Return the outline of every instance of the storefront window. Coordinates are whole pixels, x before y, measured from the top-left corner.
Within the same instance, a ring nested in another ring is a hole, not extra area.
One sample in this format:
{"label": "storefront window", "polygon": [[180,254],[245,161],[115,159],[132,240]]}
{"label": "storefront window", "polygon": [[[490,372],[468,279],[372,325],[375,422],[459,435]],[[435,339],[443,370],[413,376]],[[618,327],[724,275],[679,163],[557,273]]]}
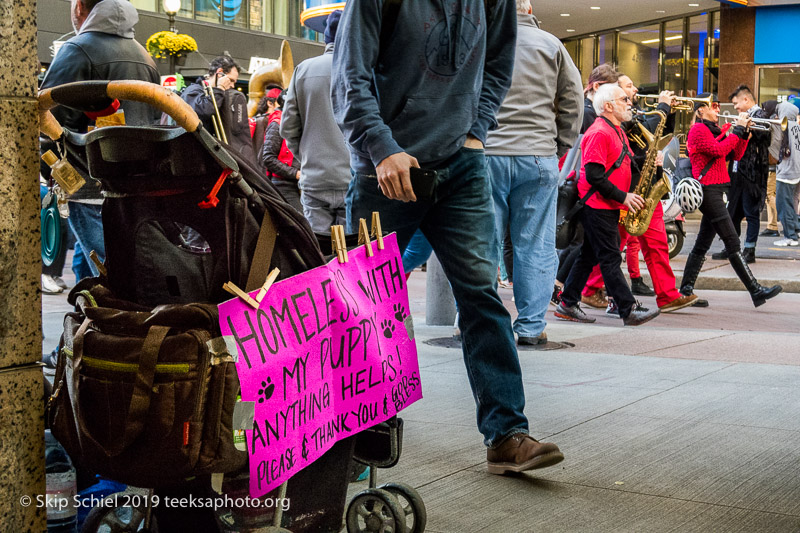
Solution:
{"label": "storefront window", "polygon": [[704,88],[704,92],[709,92],[718,93],[719,65],[720,16],[719,11],[708,14],[712,17],[711,31],[708,42],[708,83]]}
{"label": "storefront window", "polygon": [[250,0],[249,13],[249,28],[257,30],[262,30],[262,13],[263,9],[262,0]]}
{"label": "storefront window", "polygon": [[227,25],[246,28],[247,26],[247,4],[245,0],[211,0],[221,10],[222,14],[223,23]]}
{"label": "storefront window", "polygon": [[694,96],[705,91],[707,81],[708,65],[708,14],[702,14],[702,15],[691,18],[689,23],[688,52],[689,63],[687,68],[686,91],[686,96]]}
{"label": "storefront window", "polygon": [[583,82],[586,83],[590,74],[594,67],[594,37],[588,37],[580,40],[580,71]]}
{"label": "storefront window", "polygon": [[763,102],[767,100],[777,100],[780,102],[786,101],[791,96],[797,97],[800,90],[800,65],[783,65],[779,66],[761,66],[758,70],[759,74],[758,101]]}
{"label": "storefront window", "polygon": [[220,12],[217,4],[215,7],[215,0],[194,0],[195,14],[196,20],[218,23],[221,21]]}
{"label": "storefront window", "polygon": [[679,94],[683,91],[684,83],[683,34],[684,19],[679,19],[670,21],[665,24],[664,39],[664,76],[662,86],[664,90],[670,90]]}
{"label": "storefront window", "polygon": [[579,64],[579,60],[578,53],[579,45],[577,40],[571,40],[573,41],[568,41],[564,43],[565,48],[569,54],[576,66],[580,65]]}
{"label": "storefront window", "polygon": [[620,31],[618,58],[618,70],[630,77],[642,93],[651,94],[658,92],[658,84],[660,28],[658,24]]}
{"label": "storefront window", "polygon": [[615,61],[614,56],[614,49],[615,33],[609,33],[598,36],[598,64],[608,63],[614,65]]}

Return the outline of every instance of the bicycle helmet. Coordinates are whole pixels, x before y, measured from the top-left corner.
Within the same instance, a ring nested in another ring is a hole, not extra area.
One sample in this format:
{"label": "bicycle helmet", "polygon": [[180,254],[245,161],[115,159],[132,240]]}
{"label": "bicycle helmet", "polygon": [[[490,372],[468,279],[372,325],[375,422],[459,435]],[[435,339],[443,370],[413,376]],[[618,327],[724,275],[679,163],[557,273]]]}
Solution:
{"label": "bicycle helmet", "polygon": [[684,213],[691,213],[698,209],[703,200],[703,191],[702,186],[699,181],[691,177],[687,177],[680,180],[675,188],[675,196],[678,203]]}

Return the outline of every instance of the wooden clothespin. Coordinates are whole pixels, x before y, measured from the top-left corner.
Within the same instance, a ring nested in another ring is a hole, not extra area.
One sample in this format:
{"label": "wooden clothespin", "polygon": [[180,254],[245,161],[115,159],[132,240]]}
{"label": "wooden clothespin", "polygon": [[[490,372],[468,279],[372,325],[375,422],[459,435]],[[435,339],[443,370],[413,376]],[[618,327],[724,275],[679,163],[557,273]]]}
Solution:
{"label": "wooden clothespin", "polygon": [[344,262],[344,258],[341,250],[340,250],[338,234],[337,226],[331,226],[331,234],[332,252],[336,254],[338,259],[340,263]]}
{"label": "wooden clothespin", "polygon": [[104,265],[104,263],[100,261],[99,257],[96,251],[92,250],[89,255],[90,258],[93,262],[102,276],[107,277],[107,270]]}
{"label": "wooden clothespin", "polygon": [[378,249],[383,251],[384,247],[383,236],[381,226],[379,212],[373,212],[372,216],[371,235],[376,237],[377,241]]}
{"label": "wooden clothespin", "polygon": [[348,253],[346,243],[344,228],[342,225],[332,226],[332,230],[336,232],[337,248],[338,253],[340,253],[339,259],[340,263],[344,262],[345,263],[349,261]]}
{"label": "wooden clothespin", "polygon": [[359,233],[358,244],[360,245],[364,244],[366,249],[366,253],[368,257],[373,257],[374,255],[366,222],[364,218],[359,219]]}
{"label": "wooden clothespin", "polygon": [[255,300],[248,294],[242,290],[232,282],[227,282],[223,284],[223,289],[233,295],[238,297],[243,300],[248,304],[255,309],[259,309],[259,303]]}
{"label": "wooden clothespin", "polygon": [[267,277],[265,282],[259,290],[255,298],[255,301],[260,304],[271,286],[277,278],[280,272],[279,268],[274,268]]}

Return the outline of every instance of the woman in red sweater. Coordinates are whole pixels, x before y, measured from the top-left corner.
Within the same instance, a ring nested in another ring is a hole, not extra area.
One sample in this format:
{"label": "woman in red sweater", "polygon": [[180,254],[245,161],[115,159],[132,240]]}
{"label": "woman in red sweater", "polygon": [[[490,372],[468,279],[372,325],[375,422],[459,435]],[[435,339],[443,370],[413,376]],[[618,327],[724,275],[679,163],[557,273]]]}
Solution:
{"label": "woman in red sweater", "polygon": [[693,293],[695,283],[715,234],[719,235],[724,244],[730,262],[734,270],[750,294],[754,305],[758,307],[782,291],[782,287],[778,285],[768,288],[761,286],[753,276],[741,253],[739,239],[723,198],[729,187],[730,179],[727,168],[727,160],[729,156],[738,161],[743,155],[748,141],[750,120],[747,113],[740,114],[730,134],[726,137],[718,124],[719,105],[715,98],[710,106],[698,102],[695,106],[695,123],[690,129],[687,139],[687,152],[691,161],[693,177],[699,180],[703,187],[703,201],[699,208],[703,215],[697,238],[685,266],[680,292],[686,295]]}

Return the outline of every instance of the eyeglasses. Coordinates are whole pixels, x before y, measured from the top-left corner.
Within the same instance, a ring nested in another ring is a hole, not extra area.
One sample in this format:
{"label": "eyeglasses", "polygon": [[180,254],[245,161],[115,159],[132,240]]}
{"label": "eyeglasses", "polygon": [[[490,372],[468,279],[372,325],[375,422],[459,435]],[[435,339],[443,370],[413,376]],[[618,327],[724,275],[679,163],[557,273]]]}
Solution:
{"label": "eyeglasses", "polygon": [[629,103],[632,103],[632,99],[630,97],[626,96],[623,97],[621,97],[614,100],[617,101],[621,101],[619,100],[625,101]]}

